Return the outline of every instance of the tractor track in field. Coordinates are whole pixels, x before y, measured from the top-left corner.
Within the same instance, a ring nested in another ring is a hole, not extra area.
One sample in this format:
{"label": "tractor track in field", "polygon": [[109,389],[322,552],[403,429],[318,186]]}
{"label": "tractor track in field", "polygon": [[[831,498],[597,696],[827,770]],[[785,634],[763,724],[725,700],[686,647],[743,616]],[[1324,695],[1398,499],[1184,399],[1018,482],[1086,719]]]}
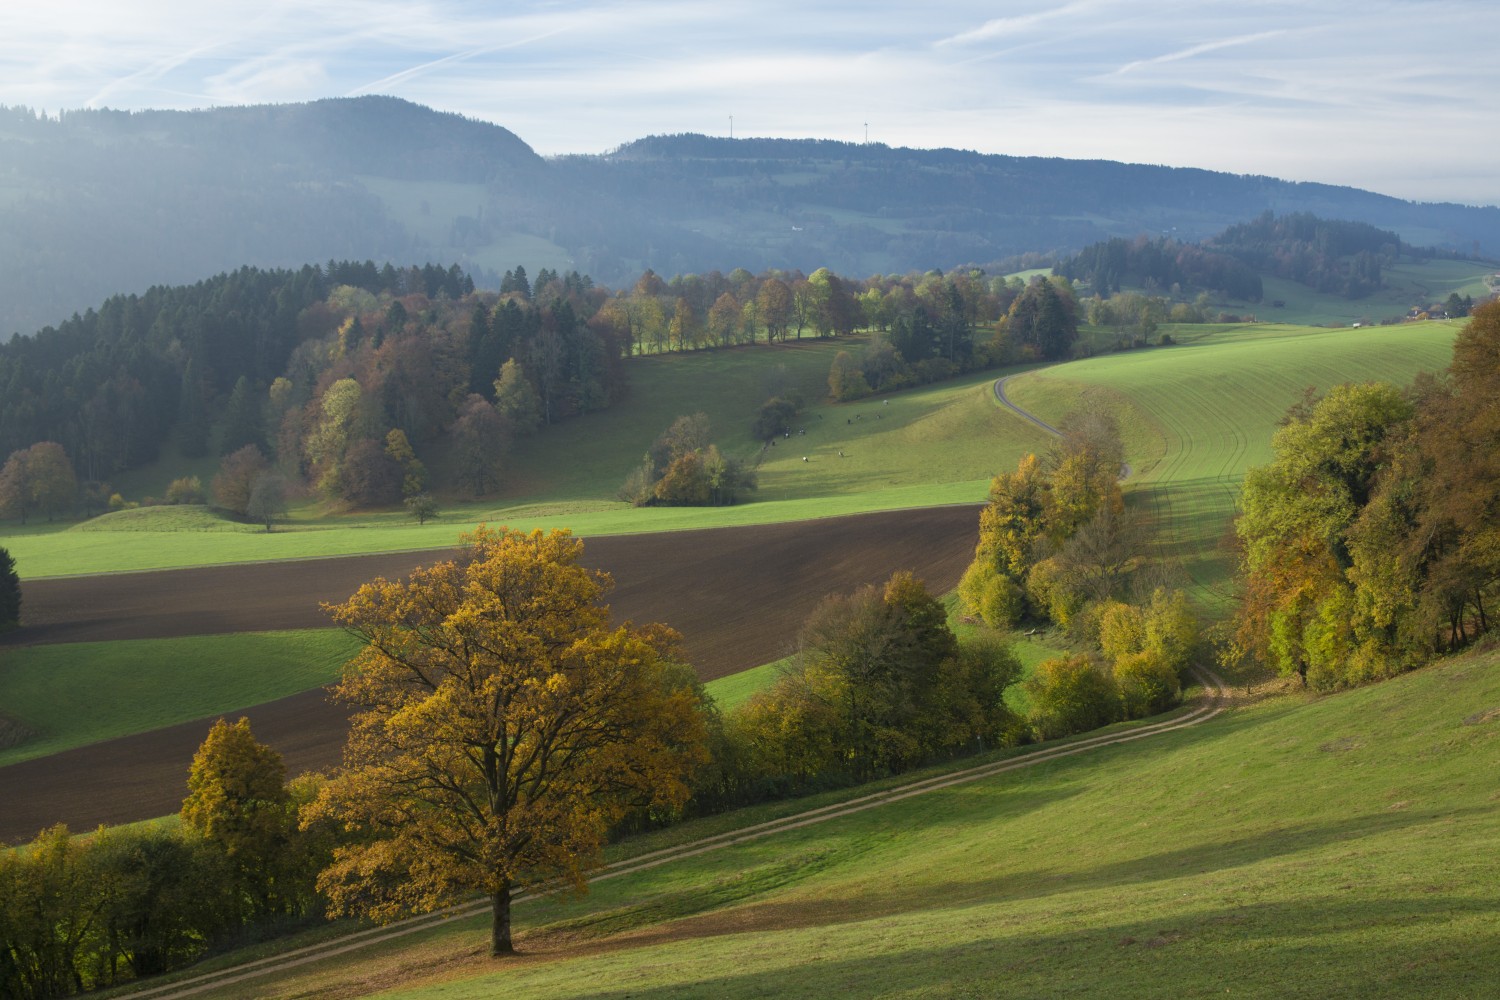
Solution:
{"label": "tractor track in field", "polygon": [[[1034,414],[1024,409],[1012,401],[1006,393],[1006,384],[1016,377],[1014,374],[997,379],[992,386],[996,401],[1017,415],[1055,437],[1062,438],[1063,432]],[[1131,476],[1133,470],[1129,463],[1123,463],[1120,469],[1119,479],[1123,481]]]}
{"label": "tractor track in field", "polygon": [[[1229,691],[1220,677],[1203,667],[1194,668],[1205,689],[1200,702],[1182,715],[1124,731],[1093,736],[1050,747],[1046,745],[1016,757],[904,783],[869,794],[608,864],[590,878],[593,883],[621,877],[774,835],[857,814],[878,807],[1033,766],[1200,725],[1223,712]],[[490,902],[483,899],[383,926],[358,930],[338,938],[171,983],[122,994],[140,1000],[171,1000],[208,995],[225,987],[273,975],[428,930],[447,920],[478,916],[490,909]],[[512,902],[519,906],[540,898],[544,893],[533,892],[517,895]]]}

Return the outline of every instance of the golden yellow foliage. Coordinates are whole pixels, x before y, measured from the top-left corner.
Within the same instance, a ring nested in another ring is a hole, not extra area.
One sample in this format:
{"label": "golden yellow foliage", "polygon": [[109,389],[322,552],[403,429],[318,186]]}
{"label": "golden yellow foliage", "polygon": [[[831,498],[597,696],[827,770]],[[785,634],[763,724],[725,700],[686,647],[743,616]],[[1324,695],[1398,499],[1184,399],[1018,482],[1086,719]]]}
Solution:
{"label": "golden yellow foliage", "polygon": [[334,913],[361,913],[383,920],[439,907],[468,892],[484,892],[493,902],[492,955],[511,951],[509,903],[514,890],[560,879],[582,889],[587,871],[598,865],[608,829],[634,808],[676,809],[687,800],[690,771],[707,757],[700,694],[674,663],[676,634],[660,626],[611,628],[602,598],[611,580],[578,564],[583,544],[565,531],[523,533],[482,527],[468,536],[465,558],[417,570],[405,581],[375,580],[330,613],[367,644],[347,666],[336,696],[361,708],[352,725],[343,770],[327,784],[306,813],[307,821],[336,818],[359,838],[338,850],[319,880]]}

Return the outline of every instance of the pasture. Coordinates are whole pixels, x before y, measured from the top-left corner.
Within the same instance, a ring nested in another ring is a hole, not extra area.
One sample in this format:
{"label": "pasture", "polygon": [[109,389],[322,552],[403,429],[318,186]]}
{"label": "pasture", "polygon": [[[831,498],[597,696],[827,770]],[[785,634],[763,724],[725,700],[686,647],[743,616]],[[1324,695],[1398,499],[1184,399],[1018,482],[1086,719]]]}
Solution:
{"label": "pasture", "polygon": [[1333,326],[1348,326],[1359,321],[1367,326],[1388,319],[1404,317],[1409,309],[1443,302],[1451,294],[1468,295],[1477,302],[1491,293],[1486,279],[1496,271],[1493,265],[1461,260],[1435,260],[1421,261],[1406,258],[1382,269],[1383,288],[1366,297],[1353,300],[1320,292],[1291,280],[1268,276],[1263,277],[1264,294],[1259,303],[1233,299],[1222,304],[1228,311],[1253,316],[1264,322]]}
{"label": "pasture", "polygon": [[1193,343],[1093,358],[1017,376],[1007,384],[1010,399],[1053,423],[1089,400],[1119,416],[1133,473],[1126,486],[1127,502],[1152,520],[1159,555],[1182,568],[1200,604],[1214,613],[1225,608],[1232,565],[1222,543],[1228,533],[1244,471],[1271,461],[1271,437],[1286,410],[1310,387],[1322,391],[1337,383],[1382,380],[1405,386],[1419,370],[1435,371],[1448,365],[1457,324],[1423,323],[1355,330],[1259,326],[1232,327]]}
{"label": "pasture", "polygon": [[[305,509],[273,534],[222,520],[203,508],[163,507],[126,511],[74,526],[35,524],[2,540],[27,578],[148,568],[449,548],[460,529],[481,520],[527,527],[567,526],[588,537],[703,527],[793,521],[872,509],[894,509],[982,499],[990,475],[1049,443],[1042,431],[994,403],[990,373],[847,405],[813,404],[804,412],[806,431],[769,450],[761,466],[763,487],[755,502],[719,509],[635,509],[606,497],[656,432],[678,414],[708,407],[727,448],[748,443],[748,415],[767,389],[760,376],[814,386],[839,343],[808,342],[771,350],[715,352],[645,359],[624,412],[599,414],[546,431],[534,444],[570,459],[548,465],[542,451],[513,458],[518,477],[542,492],[459,506],[422,528],[396,513],[338,517]],[[1380,377],[1405,384],[1416,371],[1445,365],[1456,326],[1432,323],[1354,331],[1264,326],[1222,326],[1183,331],[1186,344],[1103,356],[1017,374],[1008,386],[1012,399],[1055,424],[1078,405],[1100,405],[1119,416],[1133,473],[1126,486],[1128,503],[1152,517],[1159,553],[1182,570],[1202,610],[1217,615],[1225,606],[1231,561],[1221,547],[1245,468],[1270,459],[1269,439],[1280,417],[1306,386]],[[177,640],[149,648],[130,644],[6,651],[0,706],[45,737],[24,746],[26,757],[264,702],[327,682],[338,663],[293,634],[269,642],[267,669],[236,670],[231,638],[213,649]],[[770,667],[725,683],[720,695],[731,704],[743,699],[775,675]],[[111,696],[74,709],[74,691],[100,691]],[[777,640],[790,642],[798,616]],[[184,698],[161,699],[164,690],[187,692]],[[1019,650],[1032,657],[1041,649],[1024,643]],[[96,672],[97,682],[69,671]],[[20,760],[14,749],[0,761]]]}
{"label": "pasture", "polygon": [[[1255,325],[1173,327],[1179,345],[1098,356],[1038,370],[1001,370],[844,404],[826,402],[826,374],[834,354],[858,343],[811,340],[784,345],[639,358],[633,362],[631,395],[617,407],[560,424],[519,443],[509,460],[503,493],[481,500],[449,499],[436,520],[419,527],[401,510],[339,514],[305,502],[271,533],[223,520],[206,509],[154,508],[118,512],[78,524],[8,525],[0,543],[11,550],[23,578],[441,548],[459,531],[481,522],[525,528],[569,527],[586,536],[784,522],[870,511],[983,500],[990,477],[1050,443],[1043,432],[993,403],[993,378],[1011,373],[1010,397],[1054,424],[1086,397],[1118,414],[1134,475],[1129,489],[1161,519],[1167,554],[1195,559],[1218,542],[1243,469],[1269,459],[1269,438],[1277,420],[1306,387],[1377,378],[1406,384],[1417,371],[1444,367],[1458,323],[1431,323],[1353,330]],[[616,499],[617,489],[659,432],[679,415],[706,412],[720,447],[754,465],[761,486],[740,505],[724,508],[634,508]],[[773,392],[797,391],[808,401],[791,436],[768,448],[750,439],[750,423],[759,404]],[[1223,577],[1221,567],[1193,573],[1201,597]]]}
{"label": "pasture", "polygon": [[[1489,995],[1500,985],[1493,959],[1500,936],[1491,886],[1500,827],[1491,785],[1473,778],[1500,770],[1500,710],[1500,660],[1491,652],[1456,659],[1377,686],[1316,700],[1292,692],[1244,704],[1204,725],[1060,760],[730,847],[594,885],[587,895],[523,904],[517,911],[522,957],[497,964],[482,956],[484,920],[451,921],[404,939],[215,992],[222,997],[377,996],[410,1000],[516,997],[974,996],[978,995],[1158,997],[1162,994],[1388,998]],[[619,857],[765,818],[768,809],[676,827],[611,849]]]}

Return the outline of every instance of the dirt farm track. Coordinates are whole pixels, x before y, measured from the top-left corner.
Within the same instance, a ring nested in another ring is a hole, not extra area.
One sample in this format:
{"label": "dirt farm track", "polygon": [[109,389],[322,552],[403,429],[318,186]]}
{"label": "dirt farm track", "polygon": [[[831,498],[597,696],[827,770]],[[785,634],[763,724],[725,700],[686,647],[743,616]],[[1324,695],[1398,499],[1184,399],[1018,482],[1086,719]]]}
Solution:
{"label": "dirt farm track", "polygon": [[[616,586],[608,598],[615,621],[663,621],[683,633],[688,656],[704,679],[712,679],[785,656],[803,619],[822,596],[881,581],[897,570],[911,569],[939,594],[955,586],[974,549],[978,505],[886,512],[788,524],[585,539],[585,563],[612,573]],[[343,601],[362,583],[377,576],[396,577],[442,556],[430,551],[23,582],[24,628],[4,638],[4,645],[77,642],[330,626],[319,602]],[[74,831],[172,813],[179,807],[192,754],[214,720],[210,718],[110,741],[0,769],[0,843],[29,839],[47,825],[63,821]],[[338,761],[348,718],[320,689],[222,713],[249,716],[258,738],[282,752],[290,773],[333,767]]]}

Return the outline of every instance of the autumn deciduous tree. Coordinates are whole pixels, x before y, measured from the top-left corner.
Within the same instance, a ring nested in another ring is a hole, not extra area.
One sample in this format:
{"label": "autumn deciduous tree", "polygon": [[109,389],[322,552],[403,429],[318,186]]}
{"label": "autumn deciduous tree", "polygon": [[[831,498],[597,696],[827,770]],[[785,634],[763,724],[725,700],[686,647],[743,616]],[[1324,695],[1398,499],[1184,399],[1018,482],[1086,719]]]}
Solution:
{"label": "autumn deciduous tree", "polygon": [[345,751],[345,767],[322,790],[304,820],[335,819],[359,835],[357,842],[339,848],[318,881],[335,914],[364,913],[381,920],[436,907],[479,890],[492,900],[491,954],[512,952],[510,908],[514,891],[560,878],[581,889],[611,827],[634,808],[675,809],[687,800],[690,774],[705,758],[701,698],[675,661],[674,634],[659,626],[611,628],[603,598],[611,580],[579,565],[583,545],[566,531],[528,534],[482,527],[465,537],[465,557],[415,571],[407,581],[375,580],[329,613],[365,643],[335,691],[340,699],[359,707]]}
{"label": "autumn deciduous tree", "polygon": [[512,427],[496,408],[478,394],[471,394],[465,399],[452,431],[455,445],[454,454],[458,480],[474,497],[482,496],[499,487],[502,460],[511,445],[513,434]]}
{"label": "autumn deciduous tree", "polygon": [[285,782],[285,769],[280,753],[255,740],[246,717],[232,725],[221,719],[212,727],[194,757],[188,780],[188,793],[180,809],[184,827],[222,852],[232,869],[240,920],[256,920],[274,913],[297,909],[297,890],[289,884],[295,853],[292,849],[297,820]]}
{"label": "autumn deciduous tree", "polygon": [[1087,656],[1075,655],[1043,661],[1023,684],[1030,706],[1028,718],[1038,739],[1051,739],[1094,729],[1121,719],[1122,708],[1119,692],[1112,675]]}
{"label": "autumn deciduous tree", "polygon": [[[1392,452],[1387,438],[1397,437],[1414,412],[1412,404],[1395,385],[1372,383],[1335,386],[1323,399],[1310,399],[1294,408],[1272,439],[1276,457],[1269,465],[1250,469],[1246,476],[1236,530],[1243,547],[1244,598],[1236,616],[1236,649],[1274,667],[1278,672],[1304,679],[1330,665],[1325,652],[1329,635],[1321,624],[1332,619],[1349,620],[1350,585],[1346,572],[1352,565],[1349,531],[1376,491],[1378,473]],[[1330,670],[1325,686],[1337,686],[1337,670]]]}
{"label": "autumn deciduous tree", "polygon": [[222,459],[219,471],[212,480],[211,489],[217,506],[243,517],[248,514],[252,495],[257,479],[269,470],[270,464],[256,445],[246,445]]}
{"label": "autumn deciduous tree", "polygon": [[790,287],[779,278],[771,277],[763,283],[757,296],[757,302],[761,321],[765,324],[768,341],[785,340],[786,330],[793,317],[794,309],[793,297]]}
{"label": "autumn deciduous tree", "polygon": [[254,478],[247,504],[246,516],[258,523],[262,524],[269,534],[276,518],[285,514],[287,510],[287,497],[289,486],[285,478],[272,470],[262,472]]}
{"label": "autumn deciduous tree", "polygon": [[77,477],[65,450],[57,442],[43,441],[11,454],[0,472],[0,516],[16,516],[24,524],[29,513],[44,509],[50,521],[56,512],[73,504],[77,497],[78,489]]}
{"label": "autumn deciduous tree", "polygon": [[519,433],[528,434],[536,430],[542,423],[542,406],[540,398],[520,365],[512,357],[502,365],[493,385],[496,409]]}

